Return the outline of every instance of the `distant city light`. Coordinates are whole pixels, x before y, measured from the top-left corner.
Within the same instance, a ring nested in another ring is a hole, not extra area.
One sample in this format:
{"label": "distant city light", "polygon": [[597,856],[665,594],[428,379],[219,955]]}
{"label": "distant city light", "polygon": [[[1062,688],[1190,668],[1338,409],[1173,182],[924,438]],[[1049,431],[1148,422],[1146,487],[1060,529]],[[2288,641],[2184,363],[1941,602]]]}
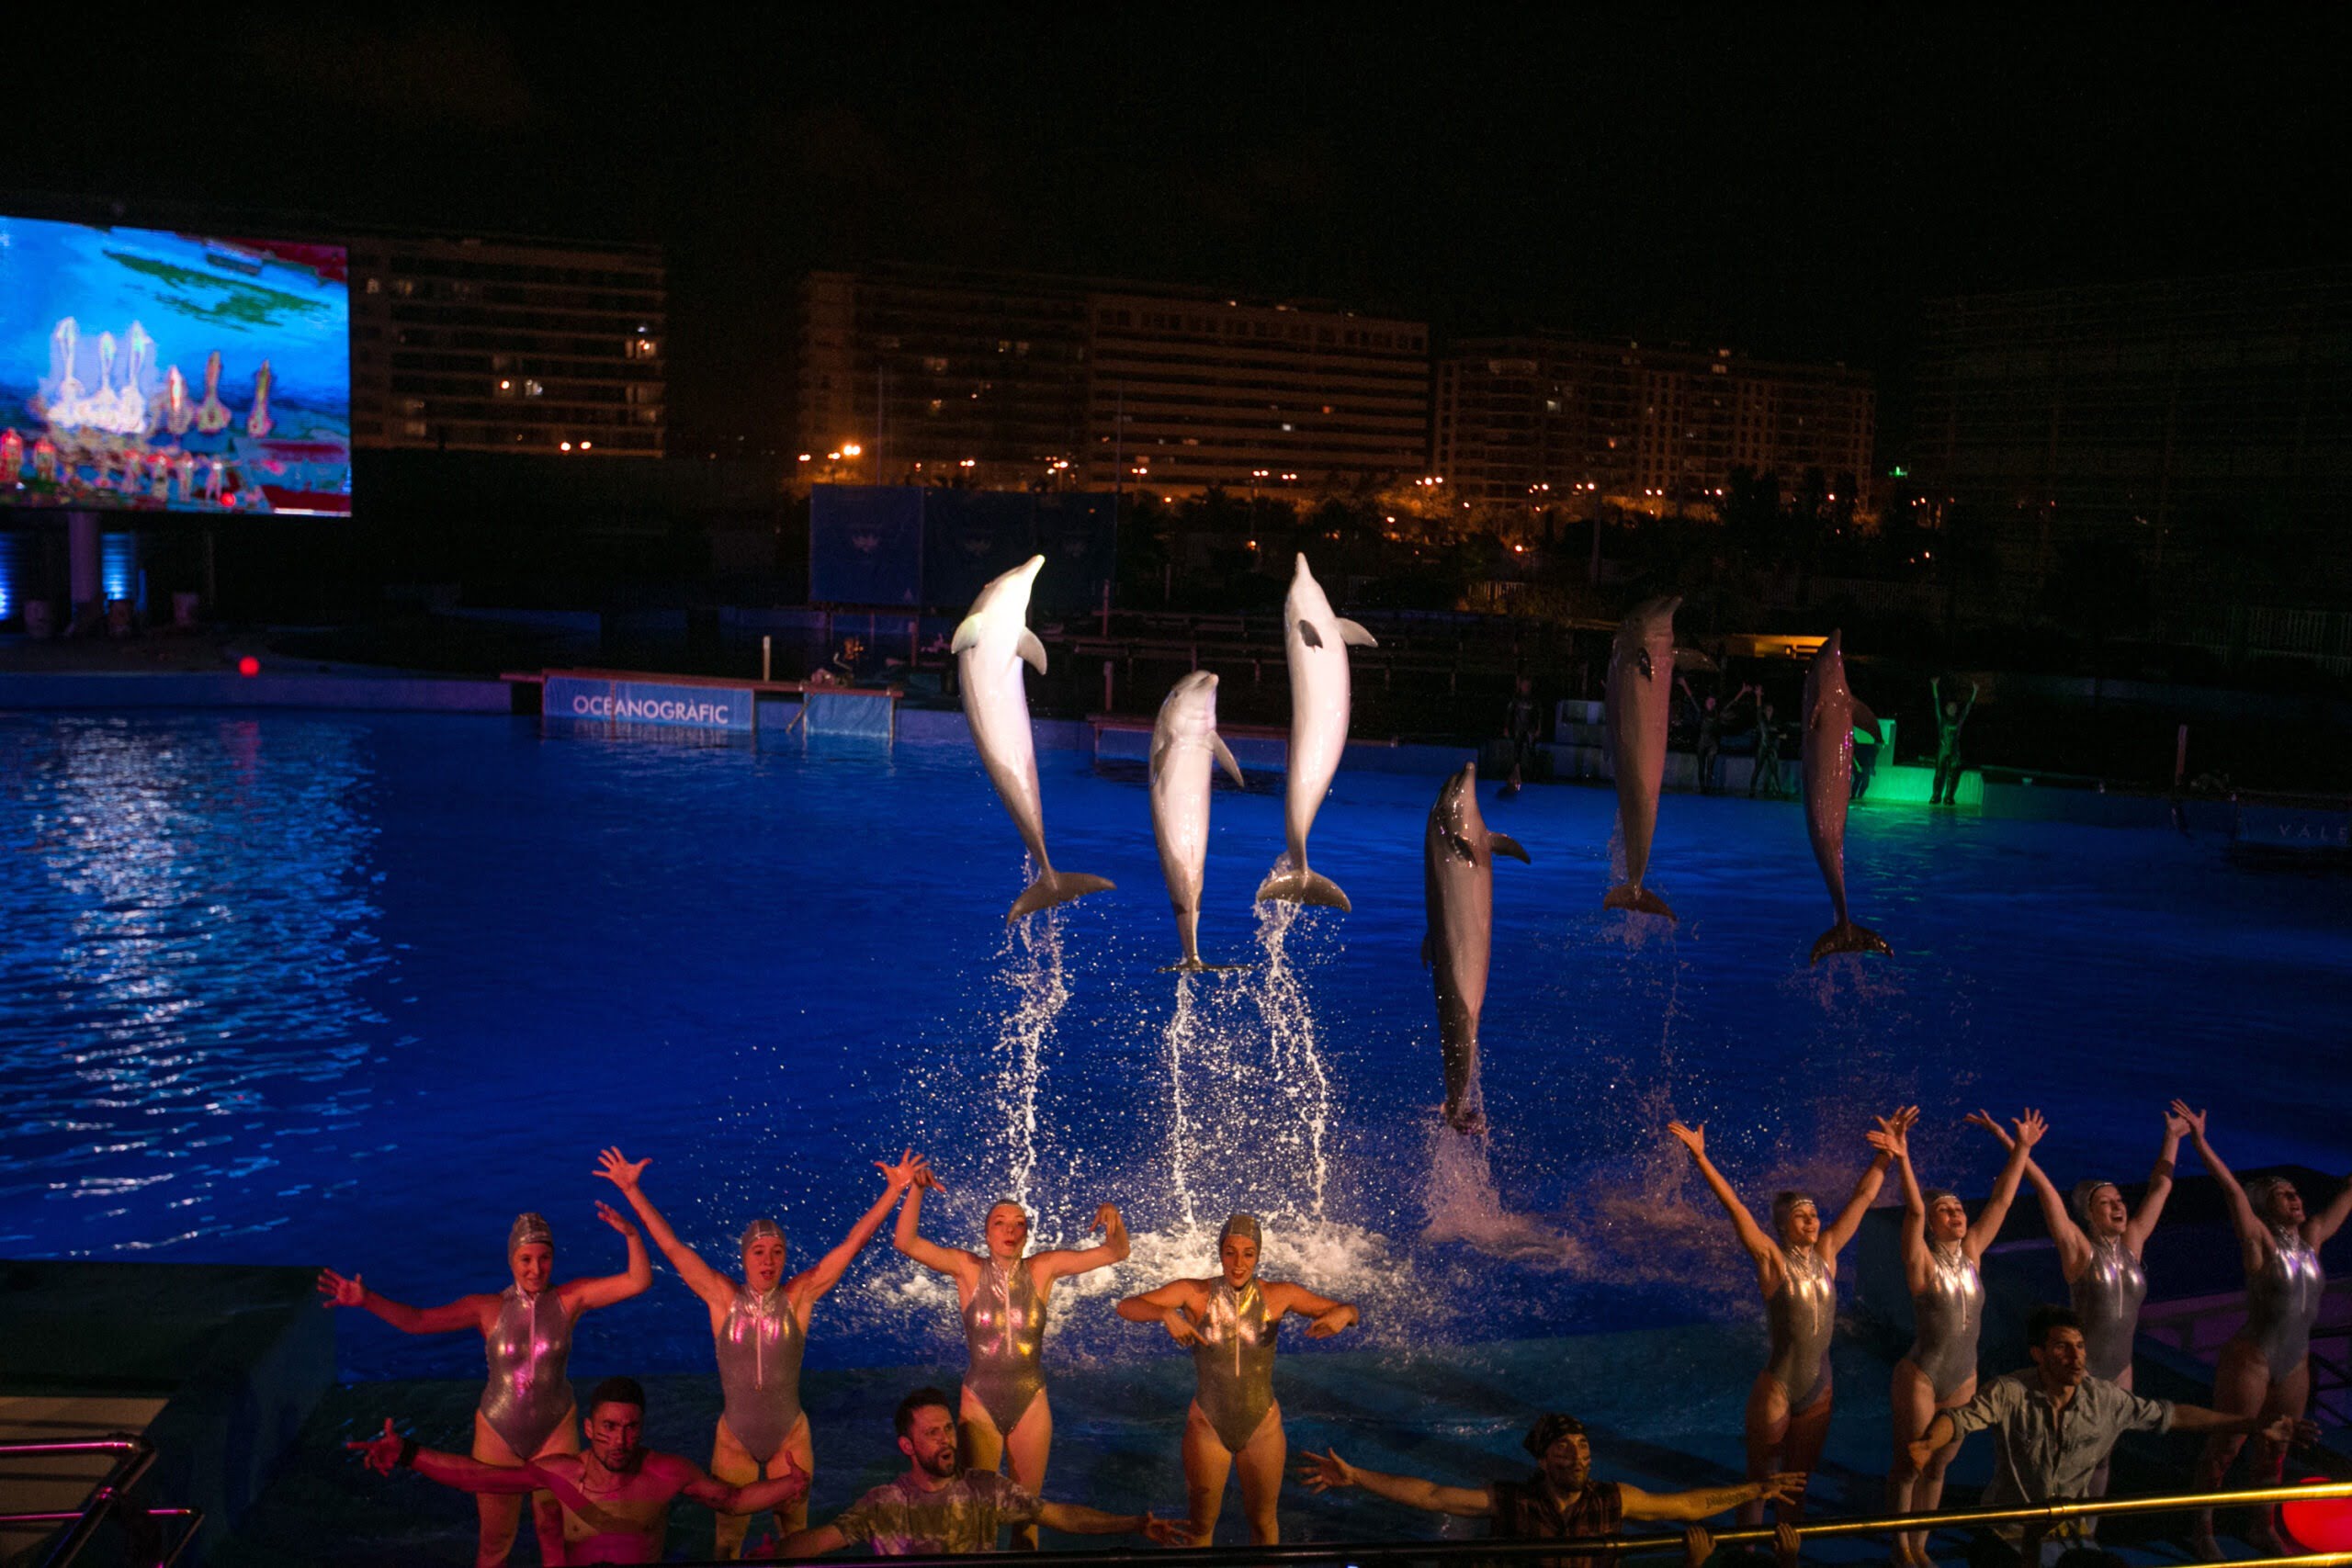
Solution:
{"label": "distant city light", "polygon": [[854,443],[844,443],[841,449],[841,455],[846,457],[854,458],[862,456],[862,446]]}
{"label": "distant city light", "polygon": [[804,452],[799,454],[797,460],[803,463],[808,462],[812,460],[811,454]]}

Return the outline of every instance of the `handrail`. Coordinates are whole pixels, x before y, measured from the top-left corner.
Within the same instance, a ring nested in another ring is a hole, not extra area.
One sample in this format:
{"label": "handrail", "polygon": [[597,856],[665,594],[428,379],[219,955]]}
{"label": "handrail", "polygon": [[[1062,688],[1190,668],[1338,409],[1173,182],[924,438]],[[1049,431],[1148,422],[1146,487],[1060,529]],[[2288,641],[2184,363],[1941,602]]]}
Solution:
{"label": "handrail", "polygon": [[[155,1462],[156,1450],[146,1438],[119,1432],[106,1438],[54,1442],[0,1442],[0,1459],[45,1459],[112,1453],[119,1457],[76,1510],[0,1514],[0,1523],[69,1525],[39,1560],[40,1568],[64,1568],[77,1558],[107,1518],[123,1505],[130,1492]],[[185,1517],[190,1520],[182,1539],[168,1555],[159,1555],[158,1562],[166,1565],[177,1558],[193,1540],[203,1520],[202,1511],[194,1509],[131,1510],[148,1517]]]}
{"label": "handrail", "polygon": [[[1679,1531],[1636,1536],[1529,1540],[1478,1539],[1317,1542],[1238,1547],[1053,1550],[1040,1554],[1058,1568],[1235,1568],[1238,1564],[1379,1564],[1627,1555],[1683,1550]],[[2007,1523],[2054,1525],[2075,1517],[2352,1497],[2352,1481],[2227,1492],[2210,1492],[2044,1504],[2029,1506],[1832,1519],[1801,1526],[1803,1537],[1873,1534]],[[2302,1554],[2235,1562],[2229,1568],[2352,1568],[2352,1552]],[[1775,1531],[1753,1526],[1710,1532],[1716,1545],[1770,1544]],[[969,1568],[970,1557],[905,1557],[870,1560],[898,1568]],[[828,1557],[781,1561],[840,1565],[858,1559]]]}

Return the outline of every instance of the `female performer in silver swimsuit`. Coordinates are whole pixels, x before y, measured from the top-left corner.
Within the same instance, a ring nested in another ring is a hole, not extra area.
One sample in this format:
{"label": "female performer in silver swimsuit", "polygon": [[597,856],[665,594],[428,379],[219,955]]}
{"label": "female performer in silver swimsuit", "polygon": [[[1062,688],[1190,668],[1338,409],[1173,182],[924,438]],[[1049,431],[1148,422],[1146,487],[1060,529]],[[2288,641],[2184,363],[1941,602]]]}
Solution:
{"label": "female performer in silver swimsuit", "polygon": [[[490,1377],[475,1416],[471,1458],[485,1463],[516,1468],[546,1453],[577,1453],[581,1444],[566,1369],[574,1325],[581,1314],[639,1295],[651,1283],[650,1258],[637,1227],[602,1201],[594,1205],[599,1218],[627,1238],[628,1268],[621,1275],[571,1280],[549,1290],[554,1248],[548,1222],[533,1212],[519,1215],[511,1226],[506,1251],[513,1281],[503,1292],[472,1294],[424,1310],[390,1300],[365,1287],[361,1276],[322,1270],[317,1286],[330,1306],[362,1307],[406,1334],[431,1334],[474,1327],[484,1337]],[[478,1568],[495,1568],[505,1562],[521,1518],[521,1495],[479,1494]],[[534,1524],[544,1562],[564,1562],[562,1512],[550,1492],[531,1493]]]}
{"label": "female performer in silver swimsuit", "polygon": [[[924,1190],[942,1186],[926,1165],[920,1167],[894,1229],[894,1247],[918,1263],[953,1279],[958,1292],[969,1359],[960,1395],[961,1460],[967,1469],[995,1472],[1009,1453],[1013,1481],[1034,1495],[1043,1491],[1052,1439],[1052,1415],[1040,1359],[1053,1282],[1121,1262],[1129,1255],[1129,1237],[1117,1207],[1102,1203],[1091,1226],[1104,1235],[1102,1244],[1083,1250],[1052,1249],[1024,1257],[1031,1227],[1026,1210],[1008,1199],[991,1206],[984,1222],[987,1256],[929,1243],[918,1234]],[[1037,1549],[1035,1523],[1013,1530],[1015,1550]]]}
{"label": "female performer in silver swimsuit", "polygon": [[[1944,1474],[1960,1444],[1957,1439],[1934,1454],[1925,1467],[1913,1468],[1907,1446],[1919,1438],[1940,1411],[1957,1408],[1973,1397],[1977,1382],[1977,1344],[1982,1326],[1984,1293],[1980,1260],[2006,1219],[2032,1146],[2047,1130],[2040,1113],[2029,1108],[2015,1123],[2008,1156],[1987,1201],[1972,1225],[1960,1198],[1948,1191],[1921,1192],[1908,1156],[1906,1129],[1887,1141],[1901,1177],[1906,1205],[1903,1224],[1903,1257],[1915,1317],[1915,1341],[1894,1369],[1891,1391],[1894,1459],[1886,1483],[1889,1514],[1930,1513],[1939,1506]],[[1897,1536],[1894,1554],[1895,1562],[1930,1568],[1925,1531]],[[1968,1122],[2000,1131],[1990,1116],[1979,1111]]]}
{"label": "female performer in silver swimsuit", "polygon": [[[1774,1235],[1768,1236],[1705,1153],[1703,1124],[1695,1128],[1673,1122],[1668,1131],[1689,1150],[1709,1189],[1728,1213],[1742,1244],[1755,1263],[1770,1330],[1770,1357],[1751,1387],[1746,1412],[1745,1431],[1748,1479],[1758,1482],[1781,1472],[1809,1472],[1816,1463],[1827,1431],[1832,1404],[1828,1351],[1835,1328],[1837,1258],[1878,1195],[1892,1157],[1892,1139],[1917,1117],[1917,1107],[1902,1108],[1866,1135],[1877,1151],[1834,1224],[1824,1230],[1815,1200],[1801,1192],[1782,1191],[1773,1201]],[[1802,1496],[1778,1505],[1778,1517],[1792,1524],[1802,1517]],[[1742,1506],[1741,1523],[1755,1524],[1762,1517],[1761,1502]]]}
{"label": "female performer in silver swimsuit", "polygon": [[[2307,1345],[2326,1283],[2318,1251],[2352,1213],[2352,1179],[2347,1179],[2321,1213],[2308,1217],[2299,1190],[2285,1178],[2264,1176],[2242,1187],[2206,1140],[2206,1115],[2176,1100],[2174,1112],[2184,1120],[2194,1148],[2222,1190],[2239,1241],[2247,1280],[2245,1323],[2222,1347],[2216,1363],[2213,1407],[2230,1415],[2303,1417],[2311,1393]],[[2196,1469],[2199,1489],[2216,1491],[2245,1439],[2242,1435],[2211,1436]],[[2257,1487],[2278,1483],[2286,1446],[2257,1436],[2249,1460],[2250,1480]],[[2191,1544],[2198,1556],[2219,1559],[2209,1509],[2200,1514]],[[2248,1536],[2260,1555],[2275,1555],[2281,1550],[2266,1515]]]}
{"label": "female performer in silver swimsuit", "polygon": [[1219,1235],[1220,1274],[1200,1279],[1181,1279],[1120,1302],[1116,1311],[1128,1321],[1162,1324],[1173,1339],[1193,1350],[1197,1385],[1182,1439],[1193,1545],[1210,1544],[1230,1471],[1238,1458],[1243,1504],[1254,1545],[1279,1541],[1276,1505],[1287,1450],[1279,1404],[1271,1387],[1277,1324],[1294,1311],[1309,1318],[1309,1337],[1328,1337],[1359,1322],[1357,1307],[1325,1298],[1295,1283],[1257,1279],[1262,1231],[1254,1216],[1238,1213],[1227,1219]]}
{"label": "female performer in silver swimsuit", "polygon": [[[922,1163],[908,1150],[897,1165],[875,1161],[887,1179],[885,1191],[835,1247],[808,1269],[785,1280],[787,1247],[780,1224],[769,1218],[752,1220],[740,1235],[743,1276],[740,1282],[714,1269],[679,1238],[641,1190],[639,1178],[650,1160],[628,1161],[616,1147],[602,1152],[598,1174],[618,1186],[667,1259],[708,1309],[723,1396],[709,1469],[716,1478],[739,1487],[787,1472],[779,1461],[786,1456],[805,1473],[813,1473],[813,1444],[798,1395],[801,1361],[813,1307],[837,1282],[910,1184]],[[723,1560],[739,1557],[752,1515],[717,1515],[715,1554]],[[776,1517],[784,1534],[806,1528],[806,1490]]]}

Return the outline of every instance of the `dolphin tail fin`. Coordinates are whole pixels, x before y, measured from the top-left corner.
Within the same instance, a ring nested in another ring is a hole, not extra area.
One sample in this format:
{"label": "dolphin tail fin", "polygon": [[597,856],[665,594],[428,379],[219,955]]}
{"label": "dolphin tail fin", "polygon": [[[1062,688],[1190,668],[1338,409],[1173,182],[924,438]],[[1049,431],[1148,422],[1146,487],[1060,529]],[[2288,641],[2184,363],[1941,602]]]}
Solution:
{"label": "dolphin tail fin", "polygon": [[1085,874],[1048,871],[1041,874],[1013,903],[1007,917],[1008,923],[1037,911],[1093,893],[1112,889],[1115,885],[1104,878]]}
{"label": "dolphin tail fin", "polygon": [[1841,920],[1820,937],[1812,947],[1811,962],[1817,964],[1826,956],[1837,953],[1872,953],[1891,957],[1890,945],[1874,931],[1849,920]]}
{"label": "dolphin tail fin", "polygon": [[1349,912],[1352,906],[1344,892],[1329,879],[1309,870],[1293,869],[1285,865],[1268,874],[1254,896],[1257,902],[1282,901],[1332,907]]}
{"label": "dolphin tail fin", "polygon": [[1164,974],[1172,973],[1182,975],[1238,971],[1249,968],[1248,964],[1219,964],[1207,963],[1194,956],[1172,965],[1160,966],[1157,972]]}
{"label": "dolphin tail fin", "polygon": [[1661,916],[1672,921],[1679,919],[1667,902],[1653,891],[1632,884],[1625,884],[1610,888],[1604,898],[1604,908],[1620,908]]}

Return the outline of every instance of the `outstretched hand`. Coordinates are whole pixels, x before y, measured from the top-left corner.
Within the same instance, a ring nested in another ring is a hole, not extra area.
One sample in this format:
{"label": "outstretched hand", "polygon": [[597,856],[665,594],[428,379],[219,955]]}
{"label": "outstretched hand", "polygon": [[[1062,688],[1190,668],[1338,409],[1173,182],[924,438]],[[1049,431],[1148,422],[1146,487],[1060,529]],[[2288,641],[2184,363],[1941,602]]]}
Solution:
{"label": "outstretched hand", "polygon": [[1801,1498],[1808,1478],[1805,1472],[1775,1472],[1769,1475],[1757,1483],[1760,1486],[1758,1501],[1780,1504],[1793,1504]]}
{"label": "outstretched hand", "polygon": [[1107,1235],[1114,1234],[1123,1227],[1123,1218],[1115,1203],[1104,1202],[1098,1207],[1091,1231]]}
{"label": "outstretched hand", "polygon": [[386,1417],[381,1434],[372,1438],[346,1442],[345,1449],[362,1453],[368,1467],[381,1474],[390,1474],[396,1466],[405,1439],[395,1430],[392,1419]]}
{"label": "outstretched hand", "polygon": [[1907,1156],[1907,1132],[1918,1116],[1917,1106],[1898,1108],[1892,1115],[1873,1118],[1876,1127],[1865,1133],[1865,1138],[1871,1147],[1896,1158]]}
{"label": "outstretched hand", "polygon": [[895,1164],[879,1160],[872,1163],[884,1173],[889,1191],[894,1194],[902,1192],[914,1183],[928,1163],[921,1156],[916,1156],[910,1148],[903,1151],[900,1160]]}
{"label": "outstretched hand", "polygon": [[613,1207],[600,1200],[594,1204],[598,1219],[624,1236],[634,1239],[639,1235],[638,1227]]}
{"label": "outstretched hand", "polygon": [[1310,1489],[1318,1493],[1335,1489],[1345,1489],[1358,1484],[1355,1472],[1333,1449],[1320,1455],[1309,1450],[1305,1454],[1297,1479]]}
{"label": "outstretched hand", "polygon": [[2011,1122],[2018,1141],[2029,1149],[2040,1142],[2047,1131],[2047,1124],[2041,1113],[2036,1109],[2027,1108],[2019,1118]]}
{"label": "outstretched hand", "polygon": [[1147,1511],[1141,1531],[1153,1544],[1164,1547],[1185,1547],[1193,1544],[1193,1537],[1188,1521],[1160,1518]]}
{"label": "outstretched hand", "polygon": [[1668,1132],[1686,1147],[1694,1157],[1703,1158],[1705,1135],[1703,1122],[1694,1128],[1676,1121],[1668,1123]]}
{"label": "outstretched hand", "polygon": [[601,1152],[598,1157],[598,1167],[594,1174],[611,1182],[626,1194],[635,1190],[641,1172],[650,1163],[650,1158],[628,1162],[616,1147],[608,1147]]}
{"label": "outstretched hand", "polygon": [[785,1481],[793,1484],[786,1502],[795,1501],[807,1497],[810,1483],[810,1473],[796,1462],[789,1452],[786,1451],[778,1455],[784,1467],[782,1473],[774,1473],[771,1466],[770,1481]]}
{"label": "outstretched hand", "polygon": [[2013,1147],[2016,1141],[2012,1134],[1984,1110],[1981,1109],[1967,1115],[1963,1120],[1966,1124],[1981,1127],[1999,1141],[2006,1150]]}
{"label": "outstretched hand", "polygon": [[2179,1122],[2181,1132],[2201,1140],[2207,1135],[2207,1111],[2191,1109],[2183,1100],[2175,1099],[2166,1120],[2168,1128],[2176,1122]]}
{"label": "outstretched hand", "polygon": [[316,1288],[323,1298],[322,1304],[327,1307],[357,1307],[363,1304],[366,1292],[360,1274],[345,1277],[330,1269],[321,1270]]}
{"label": "outstretched hand", "polygon": [[2260,1429],[2259,1436],[2280,1448],[2307,1446],[2318,1440],[2319,1428],[2315,1421],[2282,1415]]}
{"label": "outstretched hand", "polygon": [[1352,1304],[1341,1303],[1311,1319],[1306,1331],[1309,1337],[1317,1339],[1329,1337],[1352,1325],[1359,1320],[1360,1314]]}

